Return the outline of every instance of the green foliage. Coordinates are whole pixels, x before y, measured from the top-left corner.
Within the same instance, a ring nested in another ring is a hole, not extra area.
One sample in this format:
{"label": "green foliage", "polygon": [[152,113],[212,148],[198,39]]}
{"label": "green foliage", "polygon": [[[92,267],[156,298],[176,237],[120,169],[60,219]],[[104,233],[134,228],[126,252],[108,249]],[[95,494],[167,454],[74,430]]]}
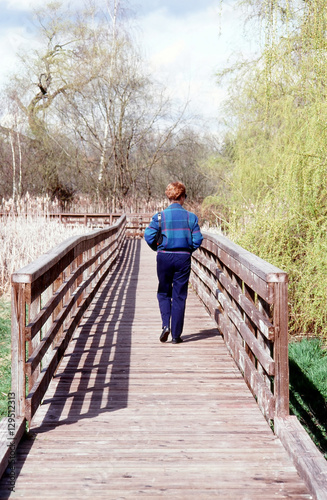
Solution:
{"label": "green foliage", "polygon": [[324,398],[327,400],[327,352],[321,339],[317,338],[308,339],[304,338],[301,342],[291,342],[289,345],[289,358],[298,364],[306,375],[317,388]]}
{"label": "green foliage", "polygon": [[304,339],[300,342],[292,342],[289,346],[290,378],[290,408],[293,414],[297,416],[301,423],[306,429],[313,440],[327,458],[327,354],[320,339]]}
{"label": "green foliage", "polygon": [[243,65],[234,80],[232,98],[229,104],[230,121],[236,124],[234,132],[233,155],[230,159],[231,213],[228,229],[229,236],[243,246],[289,273],[290,331],[295,332],[310,332],[327,337],[327,315],[326,311],[327,285],[327,160],[326,152],[327,136],[327,113],[325,84],[327,75],[327,50],[326,37],[327,15],[327,0],[304,2],[300,10],[297,2],[266,1],[258,3],[250,1],[251,6],[264,21],[265,35],[261,57],[250,65]]}
{"label": "green foliage", "polygon": [[7,396],[10,391],[11,383],[11,334],[10,305],[9,303],[1,301],[0,304],[0,418],[1,418],[7,415]]}

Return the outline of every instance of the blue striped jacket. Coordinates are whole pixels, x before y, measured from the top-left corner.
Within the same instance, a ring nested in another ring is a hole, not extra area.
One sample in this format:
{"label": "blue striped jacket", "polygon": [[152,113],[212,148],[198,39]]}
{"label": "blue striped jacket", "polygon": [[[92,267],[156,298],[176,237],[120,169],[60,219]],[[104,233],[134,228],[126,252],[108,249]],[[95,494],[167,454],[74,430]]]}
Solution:
{"label": "blue striped jacket", "polygon": [[[162,215],[161,224],[163,239],[162,243],[158,247],[158,251],[167,252],[174,252],[191,253],[197,249],[201,244],[203,239],[198,223],[198,219],[195,214],[186,210],[178,203],[172,203],[170,206],[161,212]],[[144,237],[147,243],[150,245],[154,242],[155,236],[159,227],[158,220],[158,212],[153,216],[149,225],[145,230]]]}

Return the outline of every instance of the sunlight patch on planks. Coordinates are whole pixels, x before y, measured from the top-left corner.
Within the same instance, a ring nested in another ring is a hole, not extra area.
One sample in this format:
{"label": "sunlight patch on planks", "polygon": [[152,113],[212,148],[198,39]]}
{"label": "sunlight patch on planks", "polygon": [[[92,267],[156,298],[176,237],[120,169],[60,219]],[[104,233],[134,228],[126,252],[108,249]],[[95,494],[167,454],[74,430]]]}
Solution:
{"label": "sunlight patch on planks", "polygon": [[[86,499],[141,499],[145,498],[200,499],[212,498],[253,500],[286,499],[302,500],[312,498],[280,442],[273,434],[228,352],[214,324],[193,292],[189,294],[182,345],[172,345],[170,339],[165,345],[159,342],[161,324],[156,297],[155,255],[141,240],[127,241],[121,266],[104,283],[85,315],[71,342],[60,366],[33,421],[30,436],[21,443],[17,455],[17,479],[15,493],[9,498]],[[1,483],[1,491],[5,491],[7,481],[5,476]]]}

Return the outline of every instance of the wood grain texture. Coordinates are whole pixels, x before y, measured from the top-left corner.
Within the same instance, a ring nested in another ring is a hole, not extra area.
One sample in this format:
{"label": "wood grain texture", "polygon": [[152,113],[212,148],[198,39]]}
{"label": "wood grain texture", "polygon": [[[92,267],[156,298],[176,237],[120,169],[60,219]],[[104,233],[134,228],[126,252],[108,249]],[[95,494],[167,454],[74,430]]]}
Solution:
{"label": "wood grain texture", "polygon": [[[230,355],[215,325],[194,293],[189,293],[182,344],[159,343],[161,324],[156,296],[157,281],[155,267],[155,254],[140,240],[129,240],[126,244],[120,269],[106,278],[79,325],[40,407],[34,417],[29,437],[22,441],[17,452],[17,478],[15,490],[9,498],[39,499],[160,499],[185,500],[214,498],[239,500],[306,499],[312,498],[278,438],[273,434]],[[8,479],[5,475],[0,484],[1,498],[8,498]]]}
{"label": "wood grain texture", "polygon": [[204,239],[199,249],[193,254],[192,269],[190,280],[197,294],[216,323],[224,338],[226,344],[268,421],[276,416],[285,416],[289,413],[288,394],[289,390],[288,377],[288,325],[287,274],[281,275],[282,271],[236,245],[223,236],[204,233]]}
{"label": "wood grain texture", "polygon": [[[26,422],[24,418],[15,418],[15,424],[12,423],[12,417],[3,417],[0,421],[0,476],[1,478],[7,468],[9,463],[14,459],[15,453],[16,448],[22,437],[25,431],[26,427]],[[0,492],[0,498],[1,496],[1,490]]]}
{"label": "wood grain texture", "polygon": [[327,500],[327,463],[324,457],[310,438],[308,434],[295,416],[289,416],[282,418],[278,416],[275,420],[275,430],[295,464],[299,472],[305,481],[316,500]]}

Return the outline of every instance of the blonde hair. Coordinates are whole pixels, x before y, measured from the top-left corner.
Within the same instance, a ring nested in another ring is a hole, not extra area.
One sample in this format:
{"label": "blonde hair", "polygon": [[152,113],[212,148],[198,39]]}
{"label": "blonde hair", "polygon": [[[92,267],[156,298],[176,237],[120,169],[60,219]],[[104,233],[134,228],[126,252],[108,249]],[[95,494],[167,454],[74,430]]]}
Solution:
{"label": "blonde hair", "polygon": [[165,192],[165,193],[169,200],[177,200],[183,195],[185,195],[186,191],[185,185],[183,183],[179,182],[174,182],[169,184],[168,185]]}

